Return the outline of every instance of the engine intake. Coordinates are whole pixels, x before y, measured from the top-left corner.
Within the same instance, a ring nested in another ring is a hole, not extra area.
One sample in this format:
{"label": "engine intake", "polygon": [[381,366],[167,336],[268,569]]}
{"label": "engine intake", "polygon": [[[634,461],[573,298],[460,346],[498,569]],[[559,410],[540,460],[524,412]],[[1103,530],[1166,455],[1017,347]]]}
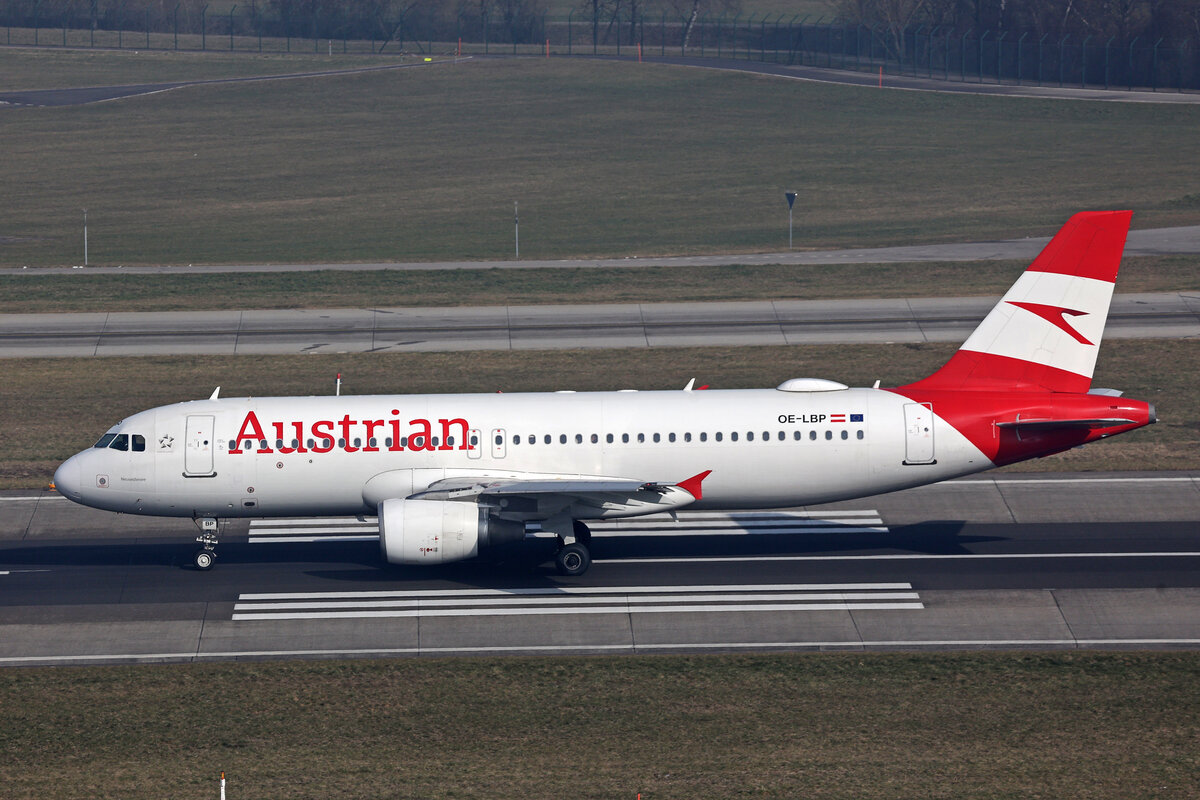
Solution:
{"label": "engine intake", "polygon": [[388,499],[378,505],[381,553],[388,563],[412,565],[423,564],[432,565],[453,562],[477,556],[480,548],[524,538],[524,523],[492,518],[488,509],[471,502],[427,500]]}

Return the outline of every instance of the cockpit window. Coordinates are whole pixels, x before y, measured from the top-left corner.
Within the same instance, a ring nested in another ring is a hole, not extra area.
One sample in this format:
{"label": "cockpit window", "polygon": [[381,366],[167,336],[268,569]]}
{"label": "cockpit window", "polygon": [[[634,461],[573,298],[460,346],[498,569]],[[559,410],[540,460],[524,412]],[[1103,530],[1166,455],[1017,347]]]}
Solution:
{"label": "cockpit window", "polygon": [[126,434],[117,434],[108,447],[111,449],[122,451],[129,451],[129,436]]}
{"label": "cockpit window", "polygon": [[144,452],[146,448],[146,444],[144,436],[136,434],[132,436],[132,450],[135,452]]}
{"label": "cockpit window", "polygon": [[98,440],[94,447],[100,449],[108,447],[116,436],[116,434],[110,433],[106,433]]}

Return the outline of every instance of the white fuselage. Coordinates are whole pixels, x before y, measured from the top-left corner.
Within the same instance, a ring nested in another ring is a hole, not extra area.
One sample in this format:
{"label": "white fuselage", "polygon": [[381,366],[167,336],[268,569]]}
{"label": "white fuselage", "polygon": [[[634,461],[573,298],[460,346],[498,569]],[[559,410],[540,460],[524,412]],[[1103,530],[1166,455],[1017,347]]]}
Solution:
{"label": "white fuselage", "polygon": [[462,474],[552,474],[558,476],[606,476],[673,483],[709,469],[697,508],[779,507],[835,501],[929,483],[993,467],[988,457],[928,408],[885,389],[842,389],[827,391],[746,390],[262,398],[222,398],[176,404],[134,414],[108,432],[128,436],[129,450],[95,447],[75,455],[59,471],[60,490],[78,502],[115,511],[163,516],[238,517],[375,514],[377,498],[364,498],[364,489],[374,477],[397,471],[405,478],[389,488],[403,496],[440,479]]}

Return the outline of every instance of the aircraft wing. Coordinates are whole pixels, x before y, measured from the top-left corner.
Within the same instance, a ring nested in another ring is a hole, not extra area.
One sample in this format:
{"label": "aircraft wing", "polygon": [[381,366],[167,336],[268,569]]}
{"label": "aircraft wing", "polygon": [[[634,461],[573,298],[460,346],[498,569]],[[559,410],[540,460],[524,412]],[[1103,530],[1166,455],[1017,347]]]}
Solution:
{"label": "aircraft wing", "polygon": [[670,511],[693,503],[702,497],[701,483],[712,471],[706,471],[685,480],[673,483],[620,478],[538,474],[525,477],[516,476],[492,477],[481,475],[452,477],[433,482],[425,489],[412,495],[407,499],[446,500],[473,499],[482,505],[491,506],[501,518],[533,521],[565,514],[577,519],[594,519],[633,516]]}

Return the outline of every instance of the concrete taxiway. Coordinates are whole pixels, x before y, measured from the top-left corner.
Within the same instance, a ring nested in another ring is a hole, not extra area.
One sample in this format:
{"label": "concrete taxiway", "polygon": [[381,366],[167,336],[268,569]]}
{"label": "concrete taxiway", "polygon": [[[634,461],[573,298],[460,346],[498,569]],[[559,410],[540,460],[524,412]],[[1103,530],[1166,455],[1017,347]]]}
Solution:
{"label": "concrete taxiway", "polygon": [[[216,569],[205,574],[190,569],[191,521],[119,516],[77,507],[51,493],[4,493],[0,498],[0,665],[57,664],[257,658],[510,653],[592,653],[834,649],[1199,647],[1200,639],[1200,473],[1095,475],[1005,475],[973,478],[840,504],[775,512],[682,515],[679,523],[631,520],[596,532],[594,567],[581,578],[565,579],[552,572],[552,543],[536,537],[467,562],[432,568],[382,566],[370,521],[314,520],[233,525],[225,532]],[[273,534],[290,526],[311,535],[284,537]]]}
{"label": "concrete taxiway", "polygon": [[[190,354],[242,355],[254,354],[499,350],[695,346],[962,341],[999,299],[994,297],[851,300],[614,304],[605,305],[331,309],[0,315],[0,357],[100,356]],[[1123,294],[1114,297],[1105,332],[1108,338],[1182,338],[1200,336],[1200,293]]]}

